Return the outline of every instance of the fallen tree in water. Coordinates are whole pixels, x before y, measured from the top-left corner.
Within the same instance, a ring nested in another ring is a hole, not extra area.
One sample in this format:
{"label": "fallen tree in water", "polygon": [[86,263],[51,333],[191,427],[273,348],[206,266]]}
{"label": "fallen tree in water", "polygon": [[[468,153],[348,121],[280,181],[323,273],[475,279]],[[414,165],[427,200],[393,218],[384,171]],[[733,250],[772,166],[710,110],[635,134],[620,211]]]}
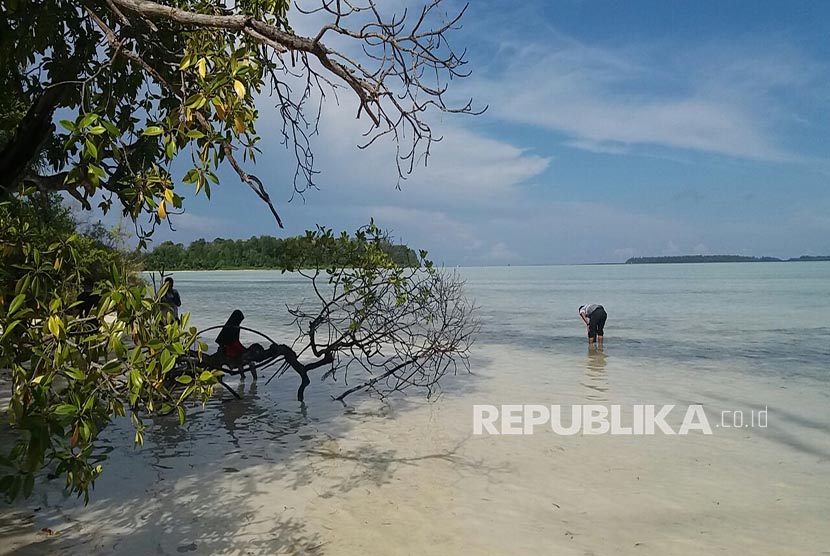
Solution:
{"label": "fallen tree in water", "polygon": [[313,298],[288,307],[299,332],[291,345],[276,343],[235,361],[210,356],[196,329],[189,326],[189,314],[173,319],[163,300],[169,286],[166,282],[156,291],[113,268],[112,275],[93,290],[94,301],[81,312],[72,291],[64,288],[67,275],[80,284],[75,236],[54,239],[51,244],[34,237],[44,231],[25,226],[21,216],[6,213],[4,230],[0,235],[0,248],[19,263],[3,272],[4,290],[13,291],[0,314],[0,368],[10,375],[12,387],[8,416],[18,440],[0,461],[7,471],[0,485],[9,498],[32,493],[35,473],[49,464],[66,477],[68,489],[88,497],[88,488],[102,471],[103,454],[95,448],[99,433],[114,417],[129,415],[135,427],[135,444],[143,443],[146,418],[176,412],[184,424],[188,404],[208,399],[225,374],[240,374],[260,363],[282,363],[281,372],[294,371],[301,378],[296,397],[301,401],[315,371],[321,371],[322,380],[342,381],[344,388],[337,401],[362,390],[383,396],[410,388],[433,394],[446,374],[467,368],[470,348],[479,329],[474,307],[466,298],[460,277],[434,267],[422,250],[419,267],[399,267],[382,248],[387,237],[372,224],[351,236],[345,233],[336,237],[324,228],[306,234],[295,255],[302,269],[296,271],[310,281]]}
{"label": "fallen tree in water", "polygon": [[216,370],[232,375],[256,374],[273,365],[282,363],[275,375],[293,370],[301,378],[296,398],[302,402],[313,371],[322,370],[321,380],[341,380],[346,388],[335,399],[342,401],[354,392],[369,391],[381,396],[411,388],[424,391],[428,397],[438,388],[442,376],[468,368],[469,351],[479,327],[473,304],[464,295],[463,282],[457,274],[436,269],[422,251],[419,267],[402,267],[396,264],[384,249],[385,238],[373,224],[352,237],[344,235],[335,238],[329,230],[320,228],[304,237],[297,254],[304,269],[296,272],[308,280],[314,293],[313,299],[288,307],[299,333],[291,344],[280,344],[260,332],[240,325],[244,316],[239,310],[223,327],[213,327],[203,332],[221,328],[237,338],[240,330],[252,331],[271,343],[267,348],[258,344],[233,357],[221,353],[206,354],[193,350],[169,376],[187,384],[202,371]]}
{"label": "fallen tree in water", "polygon": [[[312,271],[299,271],[313,286],[315,299],[289,308],[299,332],[294,346],[303,346],[286,357],[286,363],[303,378],[297,398],[303,400],[303,392],[309,381],[308,372],[320,368],[325,368],[322,379],[341,380],[347,388],[336,399],[341,401],[357,391],[372,391],[382,396],[410,388],[424,391],[429,396],[434,392],[443,376],[468,366],[469,349],[478,330],[474,307],[464,294],[463,282],[457,274],[434,268],[421,251],[421,265],[413,268],[398,267],[381,249],[382,240],[372,226],[364,247],[357,249],[356,257],[346,256],[341,259],[358,263],[324,269],[315,264]],[[332,238],[330,232],[321,229],[312,241],[342,243],[349,250],[348,243]],[[314,356],[310,363],[299,362],[303,355]]]}

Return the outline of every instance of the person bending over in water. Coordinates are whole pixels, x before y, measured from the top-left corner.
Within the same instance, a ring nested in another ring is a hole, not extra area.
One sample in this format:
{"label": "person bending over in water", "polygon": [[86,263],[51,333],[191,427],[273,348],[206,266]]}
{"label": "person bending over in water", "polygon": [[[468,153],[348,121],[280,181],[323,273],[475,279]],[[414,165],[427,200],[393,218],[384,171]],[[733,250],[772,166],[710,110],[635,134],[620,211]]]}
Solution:
{"label": "person bending over in water", "polygon": [[603,344],[604,326],[607,319],[607,314],[602,305],[596,304],[587,304],[579,306],[579,312],[580,316],[585,323],[588,329],[588,339],[590,348],[594,348],[597,340],[599,349],[603,349]]}

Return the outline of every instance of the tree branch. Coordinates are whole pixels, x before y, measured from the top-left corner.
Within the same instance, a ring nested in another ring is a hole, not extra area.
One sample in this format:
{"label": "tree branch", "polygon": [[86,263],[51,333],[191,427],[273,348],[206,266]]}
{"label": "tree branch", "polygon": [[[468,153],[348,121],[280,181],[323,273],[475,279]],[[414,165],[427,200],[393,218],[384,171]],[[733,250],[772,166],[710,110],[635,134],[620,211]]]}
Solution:
{"label": "tree branch", "polygon": [[[142,58],[130,50],[123,48],[123,43],[119,40],[114,31],[107,26],[89,7],[85,6],[90,17],[103,32],[111,46],[118,52],[131,61],[139,65],[153,77],[158,84],[183,101],[186,99],[183,92],[173,87],[158,71]],[[263,184],[259,178],[244,171],[235,158],[232,145],[227,141],[222,140],[221,146],[227,159],[242,181],[247,185],[258,195],[261,200],[267,204],[279,227],[285,228]],[[196,117],[205,130],[211,129],[210,124],[201,113],[197,112]],[[123,0],[108,0],[112,2],[119,2]]]}
{"label": "tree branch", "polygon": [[63,82],[47,88],[40,93],[16,128],[14,136],[8,141],[0,153],[0,198],[12,193],[23,176],[29,172],[43,144],[54,131],[55,127],[52,121],[55,111],[75,84]]}

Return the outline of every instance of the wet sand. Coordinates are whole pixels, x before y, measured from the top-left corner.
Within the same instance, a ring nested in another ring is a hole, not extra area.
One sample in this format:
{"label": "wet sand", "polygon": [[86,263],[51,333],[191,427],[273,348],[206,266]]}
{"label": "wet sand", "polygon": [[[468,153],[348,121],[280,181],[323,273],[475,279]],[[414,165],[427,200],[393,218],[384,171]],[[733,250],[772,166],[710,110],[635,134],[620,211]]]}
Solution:
{"label": "wet sand", "polygon": [[[348,409],[328,400],[328,389],[314,380],[306,409],[290,399],[296,377],[244,385],[242,402],[221,393],[181,431],[174,420],[156,423],[143,450],[132,450],[130,427],[121,423],[105,431],[111,457],[87,507],[61,495],[59,485],[40,485],[33,499],[2,511],[0,555],[61,554],[398,555],[505,554],[622,555],[742,554],[799,555],[830,553],[830,443],[828,389],[821,381],[754,376],[722,368],[710,373],[701,365],[667,369],[654,364],[615,356],[612,343],[603,355],[559,356],[545,351],[493,345],[477,347],[472,375],[449,380],[439,400],[395,399],[386,404],[357,397]],[[473,436],[473,404],[703,404],[714,428],[712,436],[561,436],[542,428],[531,436]],[[748,410],[769,408],[768,428],[716,428],[722,410]]]}

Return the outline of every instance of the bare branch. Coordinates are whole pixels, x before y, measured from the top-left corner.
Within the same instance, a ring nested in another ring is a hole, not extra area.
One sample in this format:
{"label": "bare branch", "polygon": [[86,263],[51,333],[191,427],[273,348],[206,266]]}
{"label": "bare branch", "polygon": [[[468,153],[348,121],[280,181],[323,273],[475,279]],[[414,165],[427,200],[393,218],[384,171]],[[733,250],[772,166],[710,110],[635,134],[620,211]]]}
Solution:
{"label": "bare branch", "polygon": [[[372,122],[360,147],[365,148],[387,136],[396,142],[399,178],[405,178],[419,161],[427,159],[432,143],[439,141],[423,116],[430,107],[446,113],[478,114],[469,101],[457,107],[446,102],[447,83],[452,79],[466,77],[464,52],[455,53],[448,40],[448,33],[457,29],[467,5],[451,18],[440,13],[441,0],[432,0],[411,17],[407,11],[398,16],[385,17],[378,8],[375,0],[366,0],[362,3],[323,0],[319,7],[311,9],[295,8],[301,13],[328,13],[334,20],[322,26],[314,37],[299,36],[272,23],[243,15],[197,13],[147,0],[109,0],[122,10],[150,20],[171,22],[191,28],[214,29],[239,33],[272,49],[278,58],[289,57],[281,63],[286,74],[306,79],[306,87],[299,101],[292,101],[288,87],[276,74],[272,74],[272,89],[278,93],[279,107],[287,128],[283,128],[285,143],[294,142],[298,165],[294,189],[300,194],[305,186],[313,186],[313,159],[307,146],[306,128],[316,131],[316,122],[310,125],[301,114],[311,89],[324,96],[323,85],[335,86],[309,63],[315,60],[326,73],[346,84],[358,98],[358,117],[365,113]],[[322,42],[329,32],[356,42],[363,54],[362,61],[345,50],[332,49]],[[299,63],[302,70],[300,74],[292,74],[287,68]],[[305,185],[296,181],[302,175]]]}
{"label": "bare branch", "polygon": [[323,378],[341,378],[348,384],[350,370],[359,369],[361,377],[356,384],[335,397],[339,402],[357,391],[372,391],[382,395],[411,388],[425,390],[429,397],[439,388],[439,381],[448,373],[456,373],[459,367],[468,368],[469,351],[480,327],[473,306],[463,295],[463,283],[457,275],[447,272],[409,269],[404,277],[391,273],[366,283],[353,285],[350,293],[338,289],[336,279],[328,278],[327,288],[319,289],[316,280],[319,275],[309,275],[318,294],[319,308],[313,313],[301,306],[289,308],[299,332],[298,343],[306,345],[317,357],[324,356],[332,366]]}

